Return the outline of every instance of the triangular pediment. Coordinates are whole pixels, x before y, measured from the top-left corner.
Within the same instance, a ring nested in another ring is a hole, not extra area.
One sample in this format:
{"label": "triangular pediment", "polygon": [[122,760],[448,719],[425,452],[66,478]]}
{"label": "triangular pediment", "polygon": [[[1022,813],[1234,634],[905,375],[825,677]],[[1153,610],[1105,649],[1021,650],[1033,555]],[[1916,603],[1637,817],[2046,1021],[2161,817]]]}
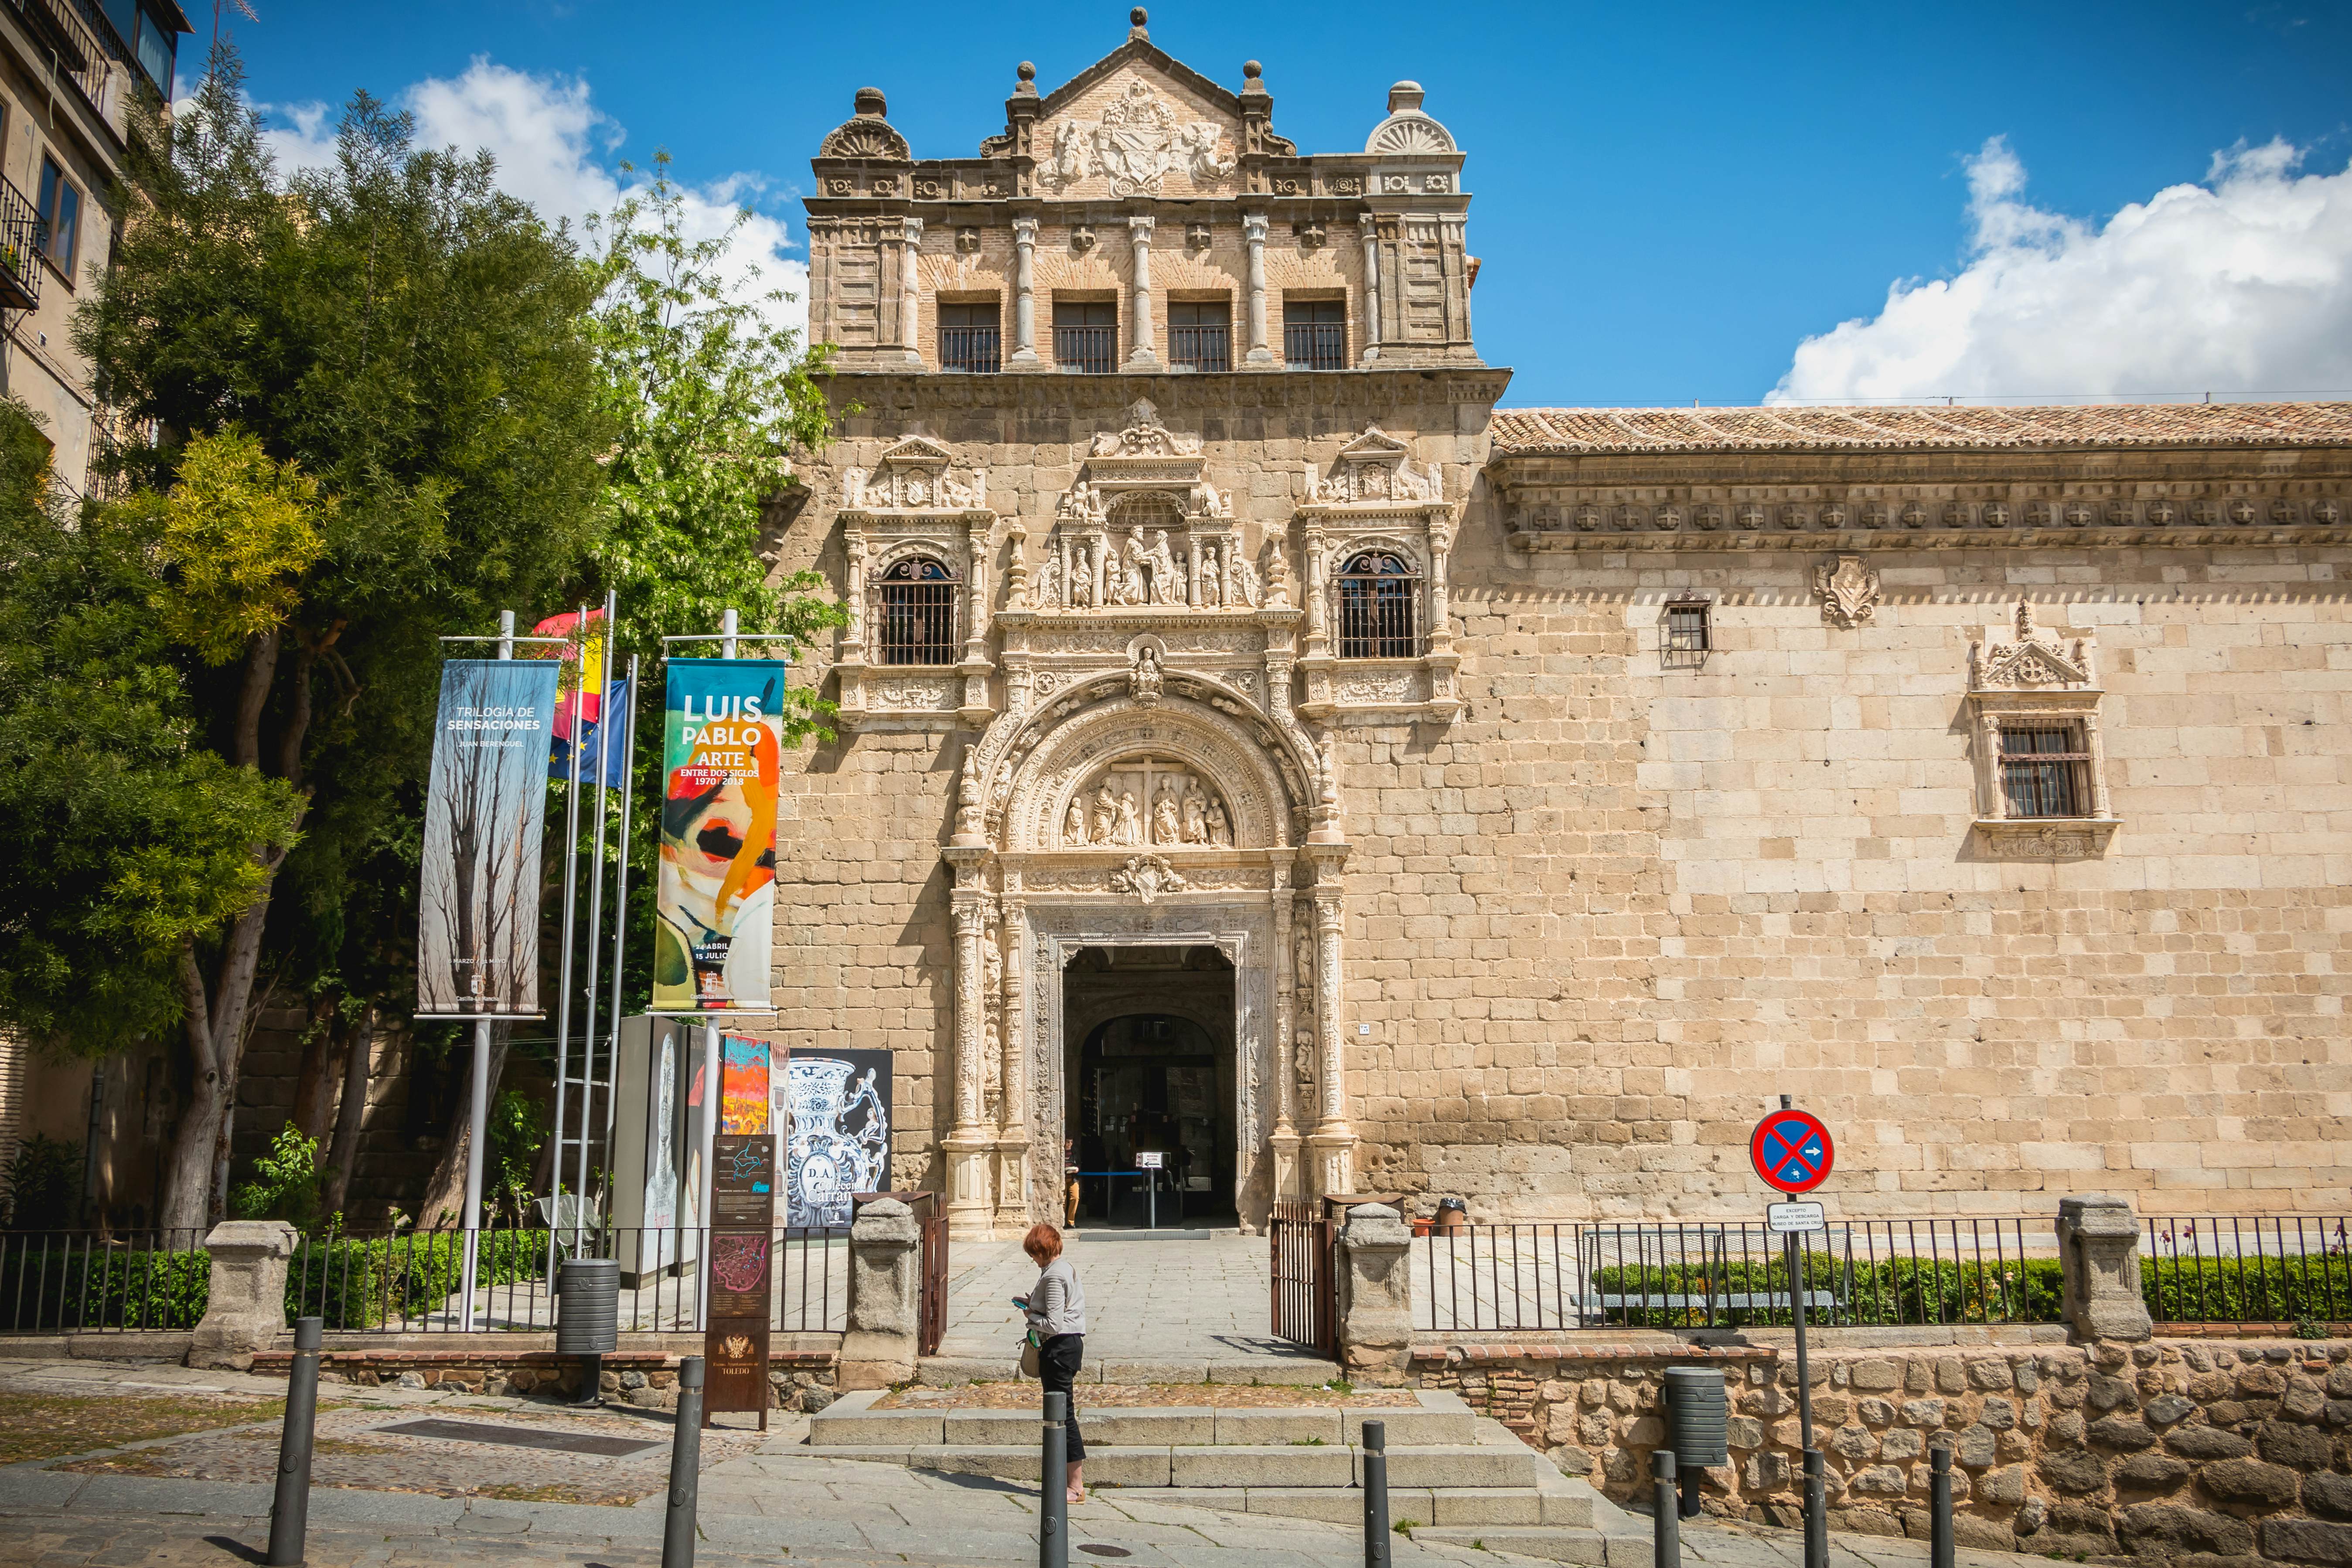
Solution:
{"label": "triangular pediment", "polygon": [[1146,45],[1125,47],[1148,52],[1123,58],[1119,50],[1045,100],[1034,136],[1038,192],[1062,199],[1200,196],[1234,194],[1243,130],[1237,99]]}
{"label": "triangular pediment", "polygon": [[925,466],[943,466],[951,460],[952,453],[943,445],[929,437],[918,435],[910,435],[895,443],[879,455],[876,467],[893,464]]}
{"label": "triangular pediment", "polygon": [[1338,457],[1342,462],[1387,461],[1401,460],[1409,455],[1409,448],[1403,441],[1390,436],[1375,425],[1370,425],[1364,432],[1341,447]]}
{"label": "triangular pediment", "polygon": [[1126,71],[1153,86],[1164,86],[1194,100],[1204,110],[1237,125],[1240,116],[1240,98],[1142,38],[1132,37],[1045,95],[1039,106],[1040,120],[1049,120],[1068,112],[1079,100],[1091,97],[1102,83]]}

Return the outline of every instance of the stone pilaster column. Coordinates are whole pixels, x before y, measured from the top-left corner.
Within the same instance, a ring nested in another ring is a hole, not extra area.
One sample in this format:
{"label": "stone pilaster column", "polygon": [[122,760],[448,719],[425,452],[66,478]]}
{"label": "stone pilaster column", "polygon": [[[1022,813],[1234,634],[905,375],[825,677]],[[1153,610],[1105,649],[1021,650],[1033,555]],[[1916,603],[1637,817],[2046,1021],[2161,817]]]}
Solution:
{"label": "stone pilaster column", "polygon": [[1363,288],[1360,304],[1361,332],[1360,363],[1370,364],[1378,361],[1381,332],[1381,298],[1379,279],[1380,260],[1377,220],[1368,212],[1358,219],[1363,254]]}
{"label": "stone pilaster column", "polygon": [[1275,923],[1273,976],[1275,998],[1275,1055],[1277,1077],[1276,1136],[1295,1134],[1297,1100],[1294,1048],[1292,952],[1293,905],[1287,891],[1287,868],[1276,868],[1273,912]]}
{"label": "stone pilaster column", "polygon": [[[984,1121],[982,1058],[984,993],[982,938],[987,911],[984,890],[976,886],[958,886],[951,894],[955,947],[953,1129],[942,1145],[949,1163],[948,1214],[952,1237],[983,1239],[991,1234],[994,1204],[990,1159],[997,1139],[996,1127]],[[960,882],[968,867],[957,863]]]}
{"label": "stone pilaster column", "polygon": [[2086,710],[2081,716],[2092,789],[2091,815],[2103,819],[2112,816],[2104,763],[2104,744],[2096,710]]}
{"label": "stone pilaster column", "polygon": [[1317,941],[1317,995],[1322,1123],[1318,1131],[1345,1131],[1347,1121],[1342,1037],[1340,1031],[1340,969],[1343,913],[1339,889],[1318,883],[1315,890]]}
{"label": "stone pilaster column", "polygon": [[1304,654],[1311,658],[1328,654],[1328,614],[1325,563],[1326,541],[1321,527],[1311,525],[1306,531],[1302,563],[1302,590],[1307,618]]}
{"label": "stone pilaster column", "polygon": [[1043,363],[1035,349],[1034,257],[1038,221],[1034,216],[1015,216],[1012,223],[1014,243],[1013,348],[1005,363],[1034,368]]}
{"label": "stone pilaster column", "polygon": [[1137,215],[1129,218],[1132,253],[1132,290],[1131,348],[1125,368],[1139,370],[1158,369],[1150,272],[1150,246],[1155,221],[1151,216]]}
{"label": "stone pilaster column", "polygon": [[842,656],[845,660],[863,661],[866,651],[866,580],[867,544],[863,529],[853,524],[845,536],[845,560],[844,591],[847,620],[844,637]]}
{"label": "stone pilaster column", "polygon": [[1025,900],[1010,897],[1003,901],[1002,936],[1004,964],[1001,1079],[1002,1106],[998,1165],[1000,1184],[998,1211],[1013,1223],[1024,1223],[1030,1211],[1028,1164],[1031,1135],[1026,1079],[1028,1034],[1026,970],[1030,937],[1025,920]]}
{"label": "stone pilaster column", "polygon": [[967,591],[968,607],[964,658],[967,663],[987,661],[986,641],[989,616],[989,591],[987,584],[988,549],[992,530],[992,517],[985,521],[967,517]]}
{"label": "stone pilaster column", "polygon": [[1450,520],[1433,517],[1430,521],[1428,536],[1432,552],[1431,572],[1428,584],[1430,622],[1428,642],[1432,652],[1450,651],[1453,640],[1450,620],[1450,600],[1448,569],[1453,532]]}
{"label": "stone pilaster column", "polygon": [[921,362],[919,346],[919,253],[925,223],[919,218],[903,218],[901,258],[899,321],[900,341],[909,364],[920,365]]}
{"label": "stone pilaster column", "polygon": [[2001,774],[2000,726],[1998,713],[1985,711],[1979,719],[1979,752],[1981,755],[1984,784],[1983,817],[1994,820],[2006,819],[2006,794]]}
{"label": "stone pilaster column", "polygon": [[1248,349],[1244,359],[1247,363],[1264,365],[1276,363],[1268,346],[1268,330],[1265,246],[1269,222],[1265,214],[1244,214],[1243,224],[1246,247],[1246,271]]}

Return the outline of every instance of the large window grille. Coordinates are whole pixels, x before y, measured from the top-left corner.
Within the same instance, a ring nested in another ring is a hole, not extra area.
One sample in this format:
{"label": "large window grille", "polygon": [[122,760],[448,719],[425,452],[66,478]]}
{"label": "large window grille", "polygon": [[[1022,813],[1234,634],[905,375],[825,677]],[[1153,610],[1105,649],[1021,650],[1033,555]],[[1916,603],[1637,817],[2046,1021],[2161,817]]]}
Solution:
{"label": "large window grille", "polygon": [[958,653],[955,640],[957,584],[951,573],[939,562],[926,557],[909,557],[895,563],[881,575],[878,587],[880,630],[880,663],[887,665],[936,665],[954,663]]}
{"label": "large window grille", "polygon": [[1082,374],[1108,374],[1116,368],[1118,305],[1109,301],[1056,301],[1054,307],[1054,344],[1055,362],[1062,370]]}
{"label": "large window grille", "polygon": [[1362,552],[1348,560],[1338,579],[1339,605],[1339,657],[1347,658],[1416,658],[1420,651],[1417,628],[1418,572],[1400,555],[1378,551]]}
{"label": "large window grille", "polygon": [[979,304],[943,304],[940,305],[939,357],[942,370],[995,374],[1001,368],[1001,342],[999,308],[995,303]]}
{"label": "large window grille", "polygon": [[1285,356],[1287,367],[1296,370],[1337,370],[1346,368],[1346,303],[1342,300],[1286,300],[1283,307]]}
{"label": "large window grille", "polygon": [[1204,372],[1230,371],[1231,311],[1228,303],[1174,301],[1169,305],[1170,359],[1176,367]]}
{"label": "large window grille", "polygon": [[2088,770],[2091,759],[2078,725],[2044,721],[2028,724],[2002,724],[2000,731],[2000,782],[2007,816],[2011,818],[2076,817],[2090,815]]}
{"label": "large window grille", "polygon": [[1704,601],[1681,601],[1668,604],[1665,608],[1664,652],[1664,664],[1669,668],[1696,668],[1703,666],[1711,648],[1711,627],[1708,604]]}

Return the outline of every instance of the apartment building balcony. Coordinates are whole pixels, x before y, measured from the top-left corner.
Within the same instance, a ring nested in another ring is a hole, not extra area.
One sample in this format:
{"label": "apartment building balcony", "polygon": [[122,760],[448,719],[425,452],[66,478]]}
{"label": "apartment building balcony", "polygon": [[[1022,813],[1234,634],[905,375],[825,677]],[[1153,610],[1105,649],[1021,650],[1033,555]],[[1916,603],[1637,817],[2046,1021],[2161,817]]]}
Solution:
{"label": "apartment building balcony", "polygon": [[43,239],[43,226],[34,204],[10,182],[0,177],[0,309],[30,310],[38,304],[41,268],[37,254]]}
{"label": "apartment building balcony", "polygon": [[[122,131],[122,89],[111,95],[106,91],[112,61],[127,68],[133,65],[132,52],[103,12],[90,0],[0,0],[0,5],[15,12],[45,53],[53,56],[56,74],[68,81],[81,99],[119,136]],[[45,58],[38,62],[45,77],[52,60]]]}

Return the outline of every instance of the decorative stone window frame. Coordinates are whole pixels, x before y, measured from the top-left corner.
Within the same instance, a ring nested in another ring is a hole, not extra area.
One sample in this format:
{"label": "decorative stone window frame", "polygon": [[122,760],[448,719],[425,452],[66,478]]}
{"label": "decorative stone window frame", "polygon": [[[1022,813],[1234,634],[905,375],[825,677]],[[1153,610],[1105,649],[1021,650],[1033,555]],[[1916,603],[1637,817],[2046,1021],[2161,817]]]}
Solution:
{"label": "decorative stone window frame", "polygon": [[[1342,446],[1326,476],[1307,463],[1304,503],[1296,510],[1304,561],[1306,629],[1299,666],[1306,682],[1302,715],[1329,721],[1369,723],[1424,721],[1450,724],[1465,710],[1454,679],[1460,661],[1452,631],[1447,568],[1459,515],[1457,503],[1444,499],[1442,468],[1414,466],[1407,444],[1373,425]],[[1387,552],[1407,561],[1418,574],[1414,610],[1422,651],[1405,658],[1341,658],[1338,654],[1338,581],[1347,563],[1365,551]]]}
{"label": "decorative stone window frame", "polygon": [[[845,469],[839,521],[845,552],[842,595],[850,618],[839,642],[839,725],[844,729],[945,729],[983,726],[995,711],[986,646],[990,618],[987,563],[998,515],[986,505],[986,472],[974,466],[965,478],[955,471],[951,448],[918,434],[901,438],[881,452],[871,469]],[[879,662],[879,587],[884,574],[899,560],[926,555],[945,566],[958,584],[961,658],[950,665],[887,665]]]}
{"label": "decorative stone window frame", "polygon": [[[2011,626],[1989,628],[1985,639],[1970,645],[1969,702],[1978,810],[1973,828],[1984,849],[1998,858],[2052,859],[2090,858],[2103,854],[2121,822],[2111,811],[2098,708],[2105,694],[2097,680],[2095,641],[2087,633],[2067,641],[2036,629],[2030,601],[2020,600]],[[2031,724],[2069,728],[2081,737],[2089,815],[2067,816],[2011,816],[2002,778],[2002,731]]]}

